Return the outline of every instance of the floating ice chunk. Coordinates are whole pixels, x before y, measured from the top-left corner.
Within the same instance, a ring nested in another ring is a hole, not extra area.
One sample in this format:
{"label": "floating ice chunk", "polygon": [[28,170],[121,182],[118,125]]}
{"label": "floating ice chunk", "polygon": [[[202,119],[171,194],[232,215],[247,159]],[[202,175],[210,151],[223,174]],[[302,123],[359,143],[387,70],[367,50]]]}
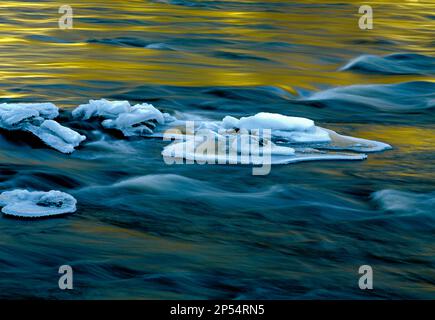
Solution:
{"label": "floating ice chunk", "polygon": [[223,117],[222,124],[225,129],[228,129],[239,128],[240,124],[240,120],[234,117],[230,116]]}
{"label": "floating ice chunk", "polygon": [[[221,121],[201,121],[196,125],[185,123],[186,127],[183,135],[180,127],[170,134],[171,139],[176,139],[174,143],[164,148],[162,152],[165,162],[170,163],[180,163],[179,159],[187,160],[200,163],[237,164],[285,164],[304,161],[331,160],[363,160],[367,158],[366,152],[373,152],[391,149],[390,145],[381,142],[341,135],[331,130],[315,126],[313,121],[309,119],[283,116],[278,114],[261,113],[251,117],[243,117],[239,119],[228,116]],[[269,133],[260,130],[262,129],[272,129]],[[349,153],[343,151],[354,151]]]}
{"label": "floating ice chunk", "polygon": [[110,101],[103,99],[99,100],[90,100],[88,104],[82,104],[72,111],[73,117],[78,119],[87,120],[93,117],[100,117],[113,119],[122,113],[128,113],[131,107],[129,101]]}
{"label": "floating ice chunk", "polygon": [[31,132],[49,146],[63,153],[70,153],[74,151],[74,147],[78,146],[86,138],[74,131],[61,125],[52,119],[56,118],[59,114],[58,109],[53,103],[29,103],[15,104],[17,103],[7,104],[0,104],[0,128],[8,130],[19,130]]}
{"label": "floating ice chunk", "polygon": [[76,211],[76,199],[69,194],[58,191],[53,191],[45,192],[35,191],[31,192],[23,189],[18,189],[11,191],[7,191],[0,194],[0,206],[2,206],[2,212],[7,215],[26,218],[36,218],[57,215],[68,213],[72,213]]}
{"label": "floating ice chunk", "polygon": [[167,113],[163,113],[150,104],[144,103],[131,106],[128,101],[110,101],[102,99],[103,100],[90,100],[88,104],[81,105],[72,112],[73,117],[86,120],[98,116],[106,119],[102,122],[103,128],[120,130],[125,136],[136,136],[151,135],[156,127],[157,123],[161,125],[176,120]]}
{"label": "floating ice chunk", "polygon": [[271,129],[273,138],[278,138],[288,140],[292,142],[325,142],[330,141],[330,137],[326,131],[319,127],[315,126],[314,121],[310,119],[298,117],[292,117],[274,113],[261,112],[253,116],[243,117],[239,119],[229,116],[225,117],[222,121],[222,127],[226,129],[241,129],[252,130]]}
{"label": "floating ice chunk", "polygon": [[69,128],[63,126],[53,120],[46,120],[38,127],[30,124],[25,126],[23,129],[29,131],[39,138],[46,144],[51,147],[63,153],[72,153],[79,144],[87,138]]}
{"label": "floating ice chunk", "polygon": [[261,112],[253,116],[243,117],[238,120],[232,117],[225,117],[222,122],[225,128],[233,128],[246,129],[250,130],[255,129],[266,129],[286,131],[305,131],[310,129],[314,127],[314,121],[304,118],[296,117],[292,117],[274,113]]}
{"label": "floating ice chunk", "polygon": [[156,126],[156,123],[161,124],[165,123],[164,117],[162,113],[150,104],[142,104],[132,107],[127,113],[122,113],[115,119],[108,119],[103,121],[102,124],[105,128],[113,129],[117,129],[123,132],[124,136],[130,136],[152,134]]}
{"label": "floating ice chunk", "polygon": [[272,140],[278,140],[289,143],[293,146],[300,144],[312,145],[318,148],[333,150],[344,150],[360,152],[376,152],[391,149],[391,146],[385,143],[342,135],[328,129],[316,126],[312,120],[304,118],[290,117],[278,114],[268,113],[258,113],[257,115],[249,117],[242,117],[240,120],[233,117],[228,116],[223,119],[222,123],[214,122],[203,124],[203,126],[215,131],[221,127],[228,129],[232,128],[253,130],[256,129],[271,129],[272,136]]}
{"label": "floating ice chunk", "polygon": [[296,149],[289,147],[276,145],[272,141],[260,138],[259,136],[244,134],[225,135],[220,135],[212,131],[207,132],[203,129],[199,137],[198,134],[194,137],[182,142],[175,142],[164,148],[162,154],[166,161],[169,160],[183,159],[200,163],[218,164],[281,164],[295,162],[314,160],[361,160],[367,157],[363,154],[330,154],[313,149]]}
{"label": "floating ice chunk", "polygon": [[20,128],[24,123],[33,121],[34,122],[41,122],[45,119],[55,119],[58,115],[58,108],[54,104],[50,103],[4,103],[0,105],[0,128],[8,130],[16,130]]}

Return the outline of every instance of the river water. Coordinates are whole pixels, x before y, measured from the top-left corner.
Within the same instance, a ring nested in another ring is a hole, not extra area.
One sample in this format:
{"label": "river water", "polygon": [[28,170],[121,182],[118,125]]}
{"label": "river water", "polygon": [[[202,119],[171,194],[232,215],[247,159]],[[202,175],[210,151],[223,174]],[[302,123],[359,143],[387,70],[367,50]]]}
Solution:
{"label": "river water", "polygon": [[[359,2],[252,0],[68,1],[74,12],[73,30],[58,29],[58,1],[5,1],[0,2],[0,102],[52,102],[67,112],[90,99],[128,100],[132,103],[147,102],[170,114],[195,116],[199,119],[221,120],[226,115],[241,117],[263,111],[310,118],[319,125],[347,135],[387,142],[394,149],[369,155],[368,160],[353,162],[312,162],[275,166],[268,176],[253,176],[249,166],[185,165],[166,166],[160,154],[166,143],[157,139],[123,139],[110,137],[98,144],[87,142],[71,155],[65,155],[17,136],[0,136],[0,191],[22,188],[47,191],[53,189],[69,193],[78,200],[77,213],[53,219],[23,220],[0,216],[0,298],[98,299],[284,299],[435,298],[434,204],[435,106],[435,3],[431,1],[373,1],[374,30],[359,30]],[[366,54],[382,56],[399,53],[390,64],[373,64],[363,60],[357,67],[338,71],[353,59]],[[58,288],[58,266],[70,264],[74,271],[74,290],[64,292]],[[360,291],[358,267],[370,264],[374,273],[374,290]]]}

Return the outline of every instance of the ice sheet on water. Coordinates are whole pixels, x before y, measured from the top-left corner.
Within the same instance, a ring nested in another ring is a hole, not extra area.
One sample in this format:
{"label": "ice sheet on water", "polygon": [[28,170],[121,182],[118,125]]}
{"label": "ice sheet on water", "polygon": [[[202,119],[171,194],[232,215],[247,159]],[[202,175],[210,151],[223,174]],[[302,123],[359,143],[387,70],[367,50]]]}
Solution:
{"label": "ice sheet on water", "polygon": [[[386,143],[341,135],[334,131],[316,126],[314,122],[309,119],[262,112],[253,116],[243,117],[239,119],[227,115],[222,121],[200,121],[193,128],[194,136],[185,135],[174,130],[169,135],[175,140],[179,140],[164,148],[162,155],[167,159],[172,158],[211,163],[254,164],[282,164],[305,161],[324,160],[362,160],[366,158],[365,152],[375,152],[392,148]],[[264,129],[270,129],[270,137],[264,135]],[[179,121],[175,124],[180,125]],[[352,153],[343,151],[352,151]]]}
{"label": "ice sheet on water", "polygon": [[47,192],[37,191],[30,191],[23,189],[17,189],[12,191],[6,191],[0,194],[0,206],[2,206],[2,212],[7,215],[25,218],[38,218],[63,214],[76,212],[76,199],[67,193],[52,190]]}
{"label": "ice sheet on water", "polygon": [[25,130],[31,132],[49,146],[63,153],[72,153],[79,144],[87,138],[80,134],[69,128],[63,126],[53,120],[45,120],[39,127],[29,124],[25,126]]}
{"label": "ice sheet on water", "polygon": [[202,132],[194,138],[179,142],[175,142],[167,146],[163,149],[162,154],[165,160],[172,159],[183,159],[200,163],[219,164],[252,164],[257,165],[282,164],[286,164],[305,161],[326,160],[362,160],[368,157],[364,154],[340,153],[333,153],[305,147],[295,148],[277,145],[271,141],[255,135],[243,134],[237,134],[221,135],[210,130],[208,134],[202,130]]}

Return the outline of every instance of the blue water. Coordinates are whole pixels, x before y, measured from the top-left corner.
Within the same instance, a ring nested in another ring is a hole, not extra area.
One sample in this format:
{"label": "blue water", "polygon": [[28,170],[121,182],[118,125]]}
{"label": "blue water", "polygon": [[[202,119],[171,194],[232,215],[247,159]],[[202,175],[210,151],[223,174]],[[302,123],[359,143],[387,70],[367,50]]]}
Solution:
{"label": "blue water", "polygon": [[[92,299],[383,299],[434,298],[435,286],[435,219],[434,114],[435,106],[434,63],[435,50],[430,25],[410,42],[385,32],[347,35],[353,4],[341,4],[245,1],[125,1],[102,7],[90,4],[78,7],[76,29],[70,32],[34,30],[28,20],[13,19],[14,15],[42,15],[41,27],[49,23],[51,1],[42,1],[40,12],[31,7],[5,16],[5,25],[20,26],[26,31],[6,28],[5,34],[24,41],[1,46],[2,65],[1,102],[53,101],[63,108],[59,122],[89,137],[71,156],[58,153],[26,135],[4,132],[0,133],[0,191],[22,188],[37,190],[64,190],[78,200],[77,213],[52,219],[23,220],[0,217],[0,298]],[[186,165],[166,166],[160,154],[167,143],[157,139],[125,138],[104,130],[98,122],[74,121],[70,115],[71,107],[96,98],[152,103],[156,107],[175,116],[186,114],[217,121],[228,115],[239,117],[264,111],[311,118],[319,125],[349,135],[391,143],[393,150],[372,154],[365,161],[316,162],[274,166],[268,176],[253,176],[250,166]],[[66,263],[74,269],[74,290],[64,292],[58,288],[58,268]],[[359,266],[370,265],[374,271],[374,290],[359,290]],[[413,7],[412,21],[427,19],[428,8]],[[325,12],[331,12],[343,26],[324,25]],[[352,68],[339,69],[362,56]],[[327,44],[322,27],[330,30]],[[400,19],[389,17],[391,23],[400,25]],[[108,14],[99,17],[99,8]]]}

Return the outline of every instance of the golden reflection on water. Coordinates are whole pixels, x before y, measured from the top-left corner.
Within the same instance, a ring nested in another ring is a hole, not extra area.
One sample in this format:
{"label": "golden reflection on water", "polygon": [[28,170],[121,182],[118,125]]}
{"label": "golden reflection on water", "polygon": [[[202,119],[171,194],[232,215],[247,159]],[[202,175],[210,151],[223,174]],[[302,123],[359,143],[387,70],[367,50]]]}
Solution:
{"label": "golden reflection on water", "polygon": [[390,144],[399,149],[403,153],[414,152],[423,152],[433,150],[435,143],[435,128],[420,128],[408,126],[386,126],[372,125],[368,131],[367,128],[355,131],[357,135],[369,139],[386,141]]}
{"label": "golden reflection on water", "polygon": [[[334,86],[351,84],[396,82],[406,80],[429,79],[419,76],[383,77],[333,72],[346,61],[363,53],[384,54],[399,51],[409,51],[433,54],[435,1],[369,1],[374,10],[374,31],[363,31],[358,28],[358,8],[361,1],[348,1],[343,4],[332,5],[330,1],[304,1],[302,5],[291,5],[285,0],[275,1],[274,10],[266,11],[260,1],[228,1],[228,8],[211,9],[206,6],[193,7],[169,4],[164,1],[68,1],[75,11],[74,30],[58,30],[58,1],[27,2],[17,1],[1,1],[0,6],[0,79],[3,83],[24,84],[30,83],[47,84],[74,84],[84,80],[124,81],[133,85],[142,84],[194,86],[241,85],[275,85],[292,92],[294,87],[314,88],[320,85]],[[119,46],[86,42],[91,39],[98,39],[135,36],[155,42],[164,42],[169,39],[211,38],[243,44],[229,47],[225,44],[212,48],[269,60],[249,59],[232,60],[214,56],[205,45],[194,50],[171,51]],[[2,87],[0,91],[0,98],[24,98],[27,93]],[[261,45],[266,42],[278,42],[291,46],[285,50],[271,50]],[[376,44],[376,41],[393,41],[395,45]],[[48,42],[39,36],[53,37]]]}

